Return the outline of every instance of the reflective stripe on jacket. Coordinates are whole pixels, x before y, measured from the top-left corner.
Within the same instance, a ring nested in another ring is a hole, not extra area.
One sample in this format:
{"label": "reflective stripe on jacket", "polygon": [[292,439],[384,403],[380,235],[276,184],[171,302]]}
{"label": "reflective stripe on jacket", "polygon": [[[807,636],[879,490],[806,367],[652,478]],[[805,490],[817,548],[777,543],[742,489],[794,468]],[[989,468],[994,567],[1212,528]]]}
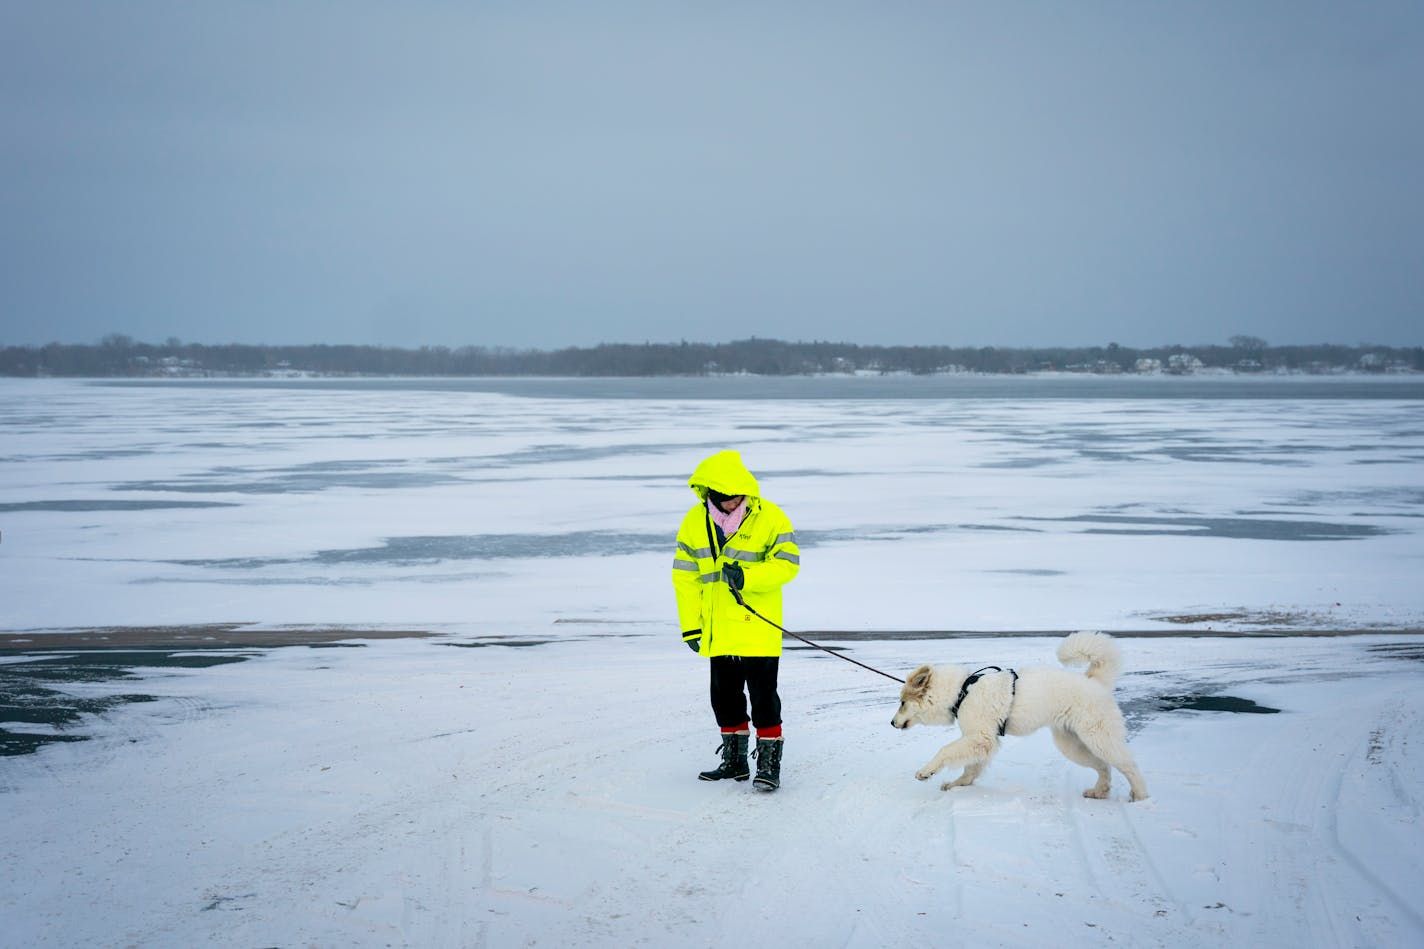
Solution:
{"label": "reflective stripe on jacket", "polygon": [[[792,580],[799,570],[799,553],[791,523],[780,507],[758,496],[759,488],[735,451],[724,451],[704,461],[688,482],[700,500],[684,517],[678,532],[672,572],[681,630],[702,629],[699,653],[704,656],[780,656],[783,634],[739,605],[721,576],[721,565],[734,561],[742,567],[745,581],[741,594],[745,602],[768,620],[783,625],[781,587]],[[731,495],[747,495],[747,513],[741,525],[720,549],[705,501],[707,488]]]}

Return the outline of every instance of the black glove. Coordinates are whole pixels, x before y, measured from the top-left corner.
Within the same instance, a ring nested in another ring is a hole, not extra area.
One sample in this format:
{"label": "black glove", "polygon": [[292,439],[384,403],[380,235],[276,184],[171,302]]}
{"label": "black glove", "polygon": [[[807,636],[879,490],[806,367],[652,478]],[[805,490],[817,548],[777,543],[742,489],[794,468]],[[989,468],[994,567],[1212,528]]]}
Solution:
{"label": "black glove", "polygon": [[700,652],[700,642],[702,631],[698,629],[683,632],[684,641],[694,653]]}
{"label": "black glove", "polygon": [[722,568],[722,579],[734,590],[739,591],[743,588],[745,580],[743,568],[738,563],[727,563]]}

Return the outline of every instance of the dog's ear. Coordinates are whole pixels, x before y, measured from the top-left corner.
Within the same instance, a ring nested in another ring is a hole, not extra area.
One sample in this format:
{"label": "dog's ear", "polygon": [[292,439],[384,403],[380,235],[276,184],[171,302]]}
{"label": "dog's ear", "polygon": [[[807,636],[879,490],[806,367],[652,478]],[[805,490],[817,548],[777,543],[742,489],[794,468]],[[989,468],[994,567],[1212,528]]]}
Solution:
{"label": "dog's ear", "polygon": [[906,697],[923,697],[928,691],[933,671],[932,667],[928,665],[923,665],[910,674],[906,682],[904,693]]}

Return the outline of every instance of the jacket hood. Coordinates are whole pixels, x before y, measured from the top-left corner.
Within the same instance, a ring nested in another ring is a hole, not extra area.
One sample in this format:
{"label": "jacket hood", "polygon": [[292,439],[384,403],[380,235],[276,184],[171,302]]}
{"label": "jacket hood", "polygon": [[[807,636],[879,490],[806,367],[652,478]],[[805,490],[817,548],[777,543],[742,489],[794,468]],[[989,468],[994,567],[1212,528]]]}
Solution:
{"label": "jacket hood", "polygon": [[729,495],[745,495],[751,498],[760,498],[759,487],[755,478],[742,462],[738,450],[725,450],[703,460],[697,466],[687,484],[705,502],[708,488]]}

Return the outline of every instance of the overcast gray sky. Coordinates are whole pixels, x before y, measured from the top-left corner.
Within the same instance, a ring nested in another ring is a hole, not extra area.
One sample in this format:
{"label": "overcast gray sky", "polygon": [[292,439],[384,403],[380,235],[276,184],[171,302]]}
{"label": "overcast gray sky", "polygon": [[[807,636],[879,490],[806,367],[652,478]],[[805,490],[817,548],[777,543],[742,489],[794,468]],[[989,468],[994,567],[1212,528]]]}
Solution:
{"label": "overcast gray sky", "polygon": [[552,347],[603,343],[747,338],[986,346],[1205,343],[1249,333],[1273,342],[1424,344],[1424,2],[1389,2],[764,2],[73,2],[0,0],[0,344],[95,341],[111,332],[149,341]]}

